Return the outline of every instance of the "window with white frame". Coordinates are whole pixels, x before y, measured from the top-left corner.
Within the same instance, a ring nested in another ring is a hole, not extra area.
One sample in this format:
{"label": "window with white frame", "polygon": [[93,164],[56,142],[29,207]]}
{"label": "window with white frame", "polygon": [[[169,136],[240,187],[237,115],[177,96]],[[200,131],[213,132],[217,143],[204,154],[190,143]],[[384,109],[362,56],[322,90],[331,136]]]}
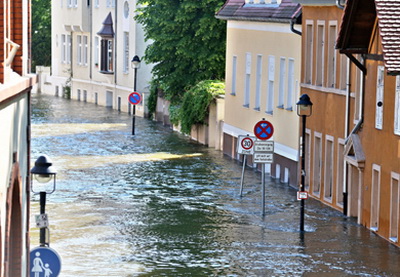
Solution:
{"label": "window with white frame", "polygon": [[[354,119],[356,122],[360,120],[362,115],[362,102],[363,82],[363,72],[357,67],[356,66],[355,72],[356,84],[354,88],[355,100],[355,104]],[[357,59],[360,58],[360,54],[356,56]]]}
{"label": "window with white frame", "polygon": [[254,109],[259,111],[260,109],[261,93],[261,89],[262,71],[262,55],[257,55],[256,74],[256,87],[255,104]]}
{"label": "window with white frame", "polygon": [[395,102],[394,121],[394,133],[398,135],[400,135],[400,76],[396,76],[396,83]]}
{"label": "window with white frame", "polygon": [[394,242],[398,242],[399,233],[399,224],[400,210],[399,212],[400,206],[400,190],[399,186],[400,176],[398,173],[391,172],[391,191],[390,212],[390,226],[389,239]]}
{"label": "window with white frame", "polygon": [[77,35],[77,63],[80,65],[82,65],[82,37],[81,35]]}
{"label": "window with white frame", "polygon": [[343,185],[345,181],[344,180],[344,171],[345,165],[344,158],[345,144],[345,140],[343,139],[338,139],[338,144],[337,157],[338,155],[337,162],[337,193],[336,202],[338,206],[342,206],[343,208]]}
{"label": "window with white frame", "polygon": [[72,39],[71,35],[67,35],[67,51],[66,49],[67,55],[67,63],[70,64],[71,64],[72,56],[71,51],[72,53]]}
{"label": "window with white frame", "polygon": [[234,55],[232,59],[232,76],[231,91],[231,95],[236,95],[237,76],[237,56]]}
{"label": "window with white frame", "polygon": [[61,36],[61,59],[62,63],[67,63],[67,45],[66,36],[67,35],[63,34]]}
{"label": "window with white frame", "polygon": [[59,7],[63,8],[63,4],[64,0],[61,0],[60,2],[61,6]]}
{"label": "window with white frame", "polygon": [[384,128],[383,127],[383,107],[384,87],[384,67],[382,66],[378,66],[377,78],[376,97],[376,101],[375,122],[375,128],[380,129]]}
{"label": "window with white frame", "polygon": [[83,38],[83,45],[82,52],[83,50],[82,57],[82,61],[83,65],[87,66],[88,62],[88,36],[84,35]]}
{"label": "window with white frame", "polygon": [[305,148],[306,146],[305,153],[305,158],[306,162],[305,167],[305,187],[306,191],[309,191],[310,183],[311,175],[310,177],[311,167],[311,133],[310,129],[306,129]]}
{"label": "window with white frame", "polygon": [[273,114],[274,100],[274,90],[275,70],[275,56],[270,55],[268,58],[268,79],[267,94],[266,113],[271,115]]}
{"label": "window with white frame", "polygon": [[73,0],[67,0],[67,4],[68,8],[72,8],[73,6]]}
{"label": "window with white frame", "polygon": [[312,80],[312,73],[313,53],[313,42],[314,30],[313,21],[307,19],[306,24],[306,31],[305,38],[306,36],[305,55],[305,60],[304,67],[305,65],[304,76],[304,82],[307,84],[311,84]]}
{"label": "window with white frame", "polygon": [[245,107],[249,107],[250,99],[250,86],[251,68],[251,53],[246,53],[245,75],[245,76],[244,101],[243,106]]}
{"label": "window with white frame", "polygon": [[98,66],[99,64],[99,56],[100,50],[99,52],[100,47],[99,38],[98,36],[95,36],[94,41],[95,41],[94,46],[94,60],[95,66]]}
{"label": "window with white frame", "polygon": [[284,108],[284,97],[285,93],[286,77],[286,59],[285,57],[281,57],[280,60],[279,79],[278,99],[278,108]]}
{"label": "window with white frame", "polygon": [[336,87],[336,61],[337,51],[335,48],[336,39],[337,33],[337,25],[336,21],[330,21],[329,23],[328,38],[328,50],[327,48],[328,55],[327,60],[328,58],[327,65],[327,87],[333,88]]}
{"label": "window with white frame", "polygon": [[345,90],[347,85],[347,76],[349,60],[346,55],[342,54],[341,56],[340,54],[340,83],[339,87],[341,90]]}
{"label": "window with white frame", "polygon": [[295,72],[294,63],[294,59],[290,58],[289,57],[288,64],[288,84],[286,100],[286,109],[292,111],[293,109],[293,104],[295,89],[295,75],[294,70]]}
{"label": "window with white frame", "polygon": [[113,72],[113,61],[114,63],[113,56],[113,40],[114,39],[105,37],[101,39],[100,54],[100,72],[106,74],[112,74]]}
{"label": "window with white frame", "polygon": [[72,0],[73,2],[73,7],[76,8],[78,7],[78,0]]}
{"label": "window with white frame", "polygon": [[321,185],[321,181],[322,161],[322,134],[320,133],[315,132],[314,135],[314,152],[313,173],[313,194],[319,196],[320,192]]}
{"label": "window with white frame", "polygon": [[318,86],[322,86],[324,81],[324,61],[325,33],[325,22],[323,21],[318,21],[317,26],[317,33],[316,54],[316,85]]}
{"label": "window with white frame", "polygon": [[95,8],[99,8],[99,0],[95,0],[94,3]]}
{"label": "window with white frame", "polygon": [[128,32],[124,32],[124,53],[123,72],[125,73],[129,73],[129,67],[130,63],[129,56],[129,34]]}
{"label": "window with white frame", "polygon": [[373,164],[372,171],[372,177],[371,198],[371,207],[370,212],[371,210],[370,221],[370,229],[376,231],[378,230],[379,226],[379,217],[380,195],[380,190],[381,172],[381,168],[379,165]]}
{"label": "window with white frame", "polygon": [[324,196],[325,200],[330,201],[332,201],[332,197],[334,169],[334,138],[331,136],[326,135],[325,148],[325,161],[324,188]]}

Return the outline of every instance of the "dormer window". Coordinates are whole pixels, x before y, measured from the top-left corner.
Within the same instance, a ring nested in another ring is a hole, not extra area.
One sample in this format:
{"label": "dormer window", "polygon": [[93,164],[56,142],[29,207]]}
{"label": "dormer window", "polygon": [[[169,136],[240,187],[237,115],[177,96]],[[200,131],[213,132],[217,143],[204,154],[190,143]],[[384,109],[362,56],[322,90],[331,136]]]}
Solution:
{"label": "dormer window", "polygon": [[271,6],[279,6],[279,4],[283,1],[281,0],[246,0],[245,3],[246,6],[258,5],[261,4]]}
{"label": "dormer window", "polygon": [[113,56],[114,56],[113,52],[114,42],[113,44],[114,37],[113,24],[112,17],[110,12],[105,20],[104,20],[102,29],[97,33],[101,38],[100,53],[100,72],[106,74],[113,74]]}

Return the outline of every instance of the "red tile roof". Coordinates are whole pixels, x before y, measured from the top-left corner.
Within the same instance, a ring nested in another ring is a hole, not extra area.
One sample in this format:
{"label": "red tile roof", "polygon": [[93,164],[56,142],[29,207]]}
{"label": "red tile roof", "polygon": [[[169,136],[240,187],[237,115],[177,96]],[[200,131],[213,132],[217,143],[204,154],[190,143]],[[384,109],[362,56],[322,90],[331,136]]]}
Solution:
{"label": "red tile roof", "polygon": [[400,74],[400,0],[375,0],[377,14],[379,27],[383,49],[385,66],[389,74],[394,74],[396,75]]}
{"label": "red tile roof", "polygon": [[259,4],[249,4],[245,5],[245,0],[227,0],[224,6],[217,12],[216,17],[220,19],[227,20],[255,21],[268,22],[289,22],[293,18],[298,18],[301,13],[301,7],[299,3],[294,3],[290,0],[282,0],[281,5]]}

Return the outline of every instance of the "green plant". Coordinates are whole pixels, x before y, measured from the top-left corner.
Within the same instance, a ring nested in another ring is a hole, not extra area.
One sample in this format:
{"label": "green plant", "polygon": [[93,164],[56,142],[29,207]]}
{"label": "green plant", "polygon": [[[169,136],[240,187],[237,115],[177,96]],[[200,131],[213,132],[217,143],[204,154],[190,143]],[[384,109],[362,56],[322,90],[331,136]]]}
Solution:
{"label": "green plant", "polygon": [[220,95],[225,94],[225,86],[224,82],[220,81],[212,80],[208,80],[200,82],[186,92],[183,97],[179,110],[176,115],[181,125],[181,129],[182,133],[190,134],[193,125],[200,124],[208,124],[206,122],[209,112],[209,107],[212,102]]}
{"label": "green plant", "polygon": [[152,119],[154,114],[156,111],[157,100],[158,94],[158,86],[156,82],[151,82],[150,87],[150,92],[149,96],[147,100],[147,107],[149,112],[149,116],[151,120]]}

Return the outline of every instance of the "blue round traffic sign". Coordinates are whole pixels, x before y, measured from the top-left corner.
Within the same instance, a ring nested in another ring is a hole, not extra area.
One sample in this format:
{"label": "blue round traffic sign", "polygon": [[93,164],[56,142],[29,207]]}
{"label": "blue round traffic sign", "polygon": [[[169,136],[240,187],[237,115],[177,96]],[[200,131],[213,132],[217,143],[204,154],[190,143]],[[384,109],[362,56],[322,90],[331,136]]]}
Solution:
{"label": "blue round traffic sign", "polygon": [[133,105],[136,105],[140,103],[141,101],[141,96],[140,94],[136,92],[132,92],[129,96],[128,98],[129,102]]}
{"label": "blue round traffic sign", "polygon": [[273,126],[269,121],[263,120],[261,121],[259,121],[254,127],[254,133],[257,138],[261,140],[267,140],[273,136],[274,130]]}
{"label": "blue round traffic sign", "polygon": [[57,252],[51,248],[47,247],[36,247],[30,251],[30,277],[57,277],[61,270],[61,259]]}

